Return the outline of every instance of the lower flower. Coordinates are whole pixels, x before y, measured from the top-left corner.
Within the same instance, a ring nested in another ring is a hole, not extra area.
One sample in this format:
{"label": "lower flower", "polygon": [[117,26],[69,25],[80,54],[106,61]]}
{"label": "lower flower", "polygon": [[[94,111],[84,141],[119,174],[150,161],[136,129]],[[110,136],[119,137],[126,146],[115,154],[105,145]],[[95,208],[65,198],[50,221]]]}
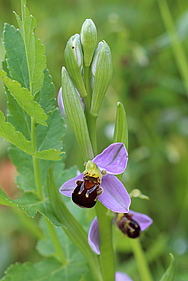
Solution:
{"label": "lower flower", "polygon": [[[144,214],[140,213],[130,210],[128,213],[124,214],[116,214],[115,221],[119,229],[130,238],[136,238],[140,236],[141,232],[148,228],[152,223],[153,221],[150,217]],[[98,225],[98,221],[97,217],[95,217],[90,226],[89,232],[88,235],[88,243],[93,251],[97,254],[99,255],[100,253],[100,241]]]}

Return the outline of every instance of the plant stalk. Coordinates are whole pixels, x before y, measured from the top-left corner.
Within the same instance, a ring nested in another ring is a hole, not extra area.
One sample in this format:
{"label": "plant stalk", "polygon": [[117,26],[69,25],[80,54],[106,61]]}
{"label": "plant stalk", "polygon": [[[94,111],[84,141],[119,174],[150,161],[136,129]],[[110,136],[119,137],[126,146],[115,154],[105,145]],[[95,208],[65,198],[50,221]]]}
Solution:
{"label": "plant stalk", "polygon": [[66,263],[66,259],[63,252],[59,239],[55,230],[55,228],[50,221],[46,218],[45,219],[46,223],[52,240],[54,245],[55,251],[56,249],[56,255],[62,264],[65,264]]}
{"label": "plant stalk", "polygon": [[98,220],[99,227],[100,245],[100,259],[102,271],[103,281],[114,281],[115,279],[115,266],[114,253],[112,241],[112,216],[110,211],[98,201],[95,208],[96,208],[96,212]]}
{"label": "plant stalk", "polygon": [[136,239],[129,239],[129,242],[133,252],[135,258],[139,273],[140,277],[142,281],[153,281],[153,280],[148,264],[146,259],[145,254],[141,246],[140,239],[138,238]]}
{"label": "plant stalk", "polygon": [[96,127],[97,117],[94,116],[90,114],[90,108],[92,96],[90,71],[90,67],[86,67],[85,65],[84,70],[84,75],[85,85],[87,93],[87,95],[84,99],[85,104],[86,108],[85,107],[85,112],[87,123],[89,133],[94,155],[97,155],[97,140]]}

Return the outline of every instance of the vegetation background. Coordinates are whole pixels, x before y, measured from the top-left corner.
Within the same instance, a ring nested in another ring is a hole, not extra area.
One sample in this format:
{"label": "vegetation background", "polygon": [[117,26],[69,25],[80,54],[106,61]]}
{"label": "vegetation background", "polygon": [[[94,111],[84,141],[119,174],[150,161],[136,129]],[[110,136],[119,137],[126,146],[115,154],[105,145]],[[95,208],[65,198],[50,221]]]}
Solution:
{"label": "vegetation background", "polygon": [[[188,47],[188,5],[186,1],[176,0],[171,1],[143,0],[94,0],[28,0],[27,4],[31,13],[37,20],[38,24],[36,33],[46,47],[47,65],[52,76],[55,87],[54,97],[56,97],[60,86],[60,76],[61,68],[64,64],[64,57],[63,52],[67,41],[72,34],[79,33],[82,24],[86,18],[90,18],[95,22],[98,32],[98,40],[106,40],[110,47],[112,52],[114,71],[112,81],[102,107],[98,123],[98,145],[100,151],[112,142],[113,128],[116,112],[116,104],[119,100],[124,104],[127,114],[129,129],[129,159],[128,168],[125,174],[124,181],[128,191],[137,188],[151,200],[133,199],[131,209],[145,213],[153,218],[154,222],[149,231],[143,234],[142,240],[144,249],[149,249],[146,253],[155,280],[159,280],[169,263],[169,252],[174,254],[176,261],[176,281],[188,281],[187,263],[188,257],[188,148],[188,106],[187,102],[188,90],[188,74],[183,76],[181,66],[184,58],[174,49],[174,41],[165,26],[165,21],[169,21],[168,10],[164,9],[164,2],[168,5],[181,49],[186,56],[184,63],[188,63],[187,51]],[[8,265],[13,262],[26,260],[35,261],[41,258],[35,249],[36,237],[27,228],[27,218],[19,215],[15,210],[0,206],[0,278]],[[0,186],[13,198],[17,197],[19,192],[15,187],[14,179],[16,172],[7,157],[7,145],[4,140],[0,139]],[[4,21],[17,26],[13,10],[20,14],[20,0],[0,0],[0,33],[2,34]],[[82,160],[69,127],[64,145],[67,152],[66,163],[67,167],[77,164],[81,170]],[[124,245],[119,245],[117,259],[131,271],[134,267],[133,259],[126,241]],[[0,80],[0,110],[6,112],[6,98],[4,92],[3,85]],[[0,60],[4,55],[3,45],[0,43]]]}

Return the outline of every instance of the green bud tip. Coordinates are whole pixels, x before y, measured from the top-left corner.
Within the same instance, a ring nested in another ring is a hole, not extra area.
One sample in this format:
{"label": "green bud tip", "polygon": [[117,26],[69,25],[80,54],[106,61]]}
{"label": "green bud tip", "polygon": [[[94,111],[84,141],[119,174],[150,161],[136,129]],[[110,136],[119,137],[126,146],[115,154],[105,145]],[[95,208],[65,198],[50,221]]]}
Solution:
{"label": "green bud tip", "polygon": [[105,41],[101,41],[98,45],[98,46],[95,52],[91,68],[92,76],[92,85],[93,89],[92,96],[91,108],[90,112],[92,115],[97,117],[100,108],[104,97],[110,83],[112,76],[113,67],[112,66],[112,60],[111,53],[110,49],[108,45]]}
{"label": "green bud tip", "polygon": [[75,64],[76,63],[80,68],[83,64],[83,56],[81,43],[80,39],[80,35],[78,34],[76,34],[72,36],[71,37],[68,41],[65,50],[65,60],[70,60],[71,56],[72,57],[72,61],[73,59]]}
{"label": "green bud tip", "polygon": [[80,36],[81,34],[81,40],[84,56],[84,62],[85,66],[90,66],[93,56],[96,47],[97,41],[97,31],[94,22],[90,19],[86,19],[82,26]]}

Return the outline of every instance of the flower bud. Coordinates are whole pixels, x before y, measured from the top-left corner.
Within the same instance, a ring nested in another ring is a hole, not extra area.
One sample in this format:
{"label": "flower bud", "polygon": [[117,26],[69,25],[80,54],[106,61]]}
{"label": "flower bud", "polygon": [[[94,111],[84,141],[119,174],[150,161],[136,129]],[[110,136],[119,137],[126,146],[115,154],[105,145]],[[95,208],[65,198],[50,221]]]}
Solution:
{"label": "flower bud", "polygon": [[81,36],[81,40],[84,56],[84,62],[85,66],[90,66],[93,56],[96,47],[97,39],[97,31],[95,25],[91,19],[86,19],[82,26],[80,36]]}
{"label": "flower bud", "polygon": [[149,200],[149,197],[143,194],[142,193],[139,189],[133,189],[130,194],[129,194],[131,198],[133,197],[137,197],[137,198]]}
{"label": "flower bud", "polygon": [[91,108],[90,113],[95,116],[97,117],[100,108],[104,97],[111,80],[112,74],[112,62],[111,53],[110,49],[108,45],[105,41],[101,41],[98,45],[98,46],[95,52],[91,68],[93,77],[93,90],[92,95]]}
{"label": "flower bud", "polygon": [[[63,99],[62,94],[62,87],[60,87],[58,94],[58,99],[57,97],[58,105],[60,111],[63,116],[63,117],[67,118],[66,112],[65,111]],[[77,93],[80,99],[83,109],[84,111],[85,109],[85,105],[83,101],[78,92]],[[76,88],[75,90],[77,91]]]}
{"label": "flower bud", "polygon": [[126,113],[124,107],[122,103],[118,102],[117,105],[116,121],[115,124],[114,138],[114,142],[120,142],[124,143],[126,148],[128,149],[128,126],[127,122]]}
{"label": "flower bud", "polygon": [[81,101],[73,84],[66,69],[63,66],[62,71],[62,92],[64,107],[67,117],[73,130],[79,146],[83,157],[84,161],[86,161],[93,158],[93,155],[92,148],[90,140],[86,121],[83,107]]}
{"label": "flower bud", "polygon": [[83,60],[82,45],[81,47],[80,35],[78,34],[76,34],[72,36],[67,43],[64,53],[65,60],[67,69],[77,89],[81,96],[82,97],[86,96],[87,94],[83,80],[82,76]]}

